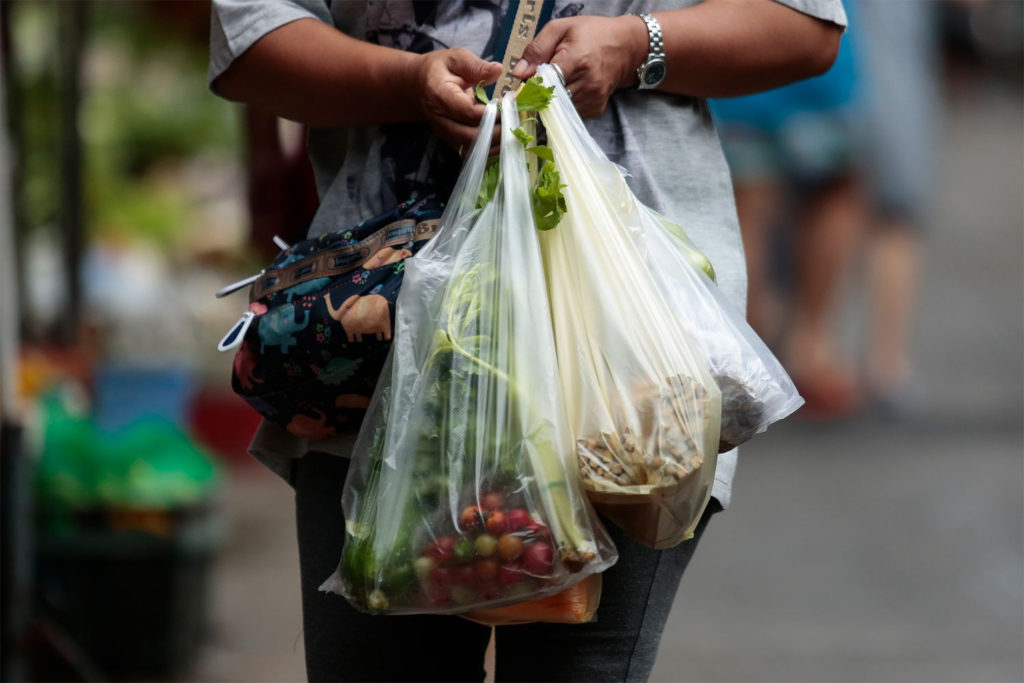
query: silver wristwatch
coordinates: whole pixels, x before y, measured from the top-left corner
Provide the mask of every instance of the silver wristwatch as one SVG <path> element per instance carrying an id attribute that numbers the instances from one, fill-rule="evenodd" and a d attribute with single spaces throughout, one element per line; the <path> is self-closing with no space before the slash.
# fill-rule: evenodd
<path id="1" fill-rule="evenodd" d="M 649 36 L 649 51 L 645 60 L 636 71 L 639 80 L 638 89 L 654 89 L 662 82 L 666 74 L 666 62 L 663 45 L 661 28 L 659 23 L 651 14 L 642 13 L 637 15 L 645 22 Z"/>

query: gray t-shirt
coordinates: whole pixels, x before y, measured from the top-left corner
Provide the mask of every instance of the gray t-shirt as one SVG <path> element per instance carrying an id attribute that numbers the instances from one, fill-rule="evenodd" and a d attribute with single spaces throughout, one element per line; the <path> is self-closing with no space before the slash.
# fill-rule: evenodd
<path id="1" fill-rule="evenodd" d="M 728 169 L 705 101 L 650 91 L 620 90 L 613 95 L 603 116 L 585 121 L 591 134 L 610 159 L 629 170 L 631 187 L 641 201 L 678 222 L 715 266 L 720 290 L 742 311 L 745 305 L 746 279 L 744 259 Z M 211 27 L 211 82 L 259 38 L 278 27 L 302 18 L 316 18 L 354 37 L 387 46 L 422 53 L 437 49 L 464 47 L 485 58 L 501 61 L 495 50 L 509 0 L 442 0 L 438 2 L 391 0 L 360 2 L 331 0 L 214 0 Z M 308 144 L 321 201 L 310 235 L 328 232 L 380 213 L 413 194 L 432 187 L 444 187 L 458 171 L 458 157 L 430 135 L 425 123 L 311 130 Z M 293 437 L 282 428 L 264 420 L 250 449 L 254 456 L 285 477 L 292 459 L 314 449 L 348 456 L 354 438 L 350 435 L 316 443 Z M 555 0 L 552 18 L 587 14 L 609 16 L 674 9 L 697 4 L 697 0 L 577 1 Z M 840 0 L 775 0 L 801 12 L 845 27 L 846 17 Z M 720 455 L 712 495 L 727 507 L 736 461 L 736 450 Z"/>

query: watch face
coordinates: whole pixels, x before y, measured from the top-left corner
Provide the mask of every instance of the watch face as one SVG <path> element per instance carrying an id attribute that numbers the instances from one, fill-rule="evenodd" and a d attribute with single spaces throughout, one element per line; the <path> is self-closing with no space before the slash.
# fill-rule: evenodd
<path id="1" fill-rule="evenodd" d="M 653 63 L 648 66 L 644 73 L 644 81 L 647 86 L 654 86 L 659 84 L 664 77 L 666 71 L 664 63 Z"/>

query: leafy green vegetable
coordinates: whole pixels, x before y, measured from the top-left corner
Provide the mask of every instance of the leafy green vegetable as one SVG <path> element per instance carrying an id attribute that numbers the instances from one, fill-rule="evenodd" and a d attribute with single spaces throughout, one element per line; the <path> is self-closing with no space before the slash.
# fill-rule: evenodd
<path id="1" fill-rule="evenodd" d="M 528 134 L 522 126 L 513 130 L 513 133 L 515 136 L 525 147 L 535 140 L 534 136 Z"/>
<path id="2" fill-rule="evenodd" d="M 566 211 L 566 203 L 562 188 L 566 187 L 561 181 L 559 172 L 555 169 L 553 152 L 550 147 L 543 145 L 526 146 L 526 152 L 534 154 L 544 162 L 537 174 L 531 192 L 531 202 L 537 230 L 549 230 L 555 228 Z M 477 199 L 476 208 L 481 209 L 492 201 L 499 181 L 500 173 L 499 157 L 494 157 L 488 161 Z M 525 146 L 536 139 L 521 127 L 513 131 L 517 139 Z"/>
<path id="3" fill-rule="evenodd" d="M 548 87 L 544 87 L 540 77 L 535 76 L 524 83 L 516 98 L 517 107 L 519 111 L 527 112 L 532 111 L 542 111 L 548 106 L 553 96 L 554 86 Z"/>
<path id="4" fill-rule="evenodd" d="M 531 196 L 531 202 L 535 221 L 537 229 L 543 231 L 555 228 L 566 211 L 566 201 L 562 191 L 565 185 L 561 184 L 560 175 L 553 162 L 549 160 L 544 163 L 539 172 Z"/>
<path id="5" fill-rule="evenodd" d="M 500 168 L 499 157 L 495 156 L 488 160 L 484 173 L 481 185 L 477 197 L 476 208 L 480 209 L 490 203 L 495 194 L 500 176 Z"/>
<path id="6" fill-rule="evenodd" d="M 475 86 L 474 91 L 475 95 L 480 102 L 484 104 L 488 104 L 490 100 L 483 85 L 483 80 Z"/>
<path id="7" fill-rule="evenodd" d="M 546 161 L 553 162 L 554 160 L 553 152 L 550 147 L 543 145 L 535 145 L 535 146 L 527 148 L 526 151 L 533 154 Z"/>

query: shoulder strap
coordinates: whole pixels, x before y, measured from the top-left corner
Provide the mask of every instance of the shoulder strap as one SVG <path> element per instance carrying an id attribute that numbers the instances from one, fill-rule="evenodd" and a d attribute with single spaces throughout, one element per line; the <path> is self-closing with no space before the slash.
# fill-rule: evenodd
<path id="1" fill-rule="evenodd" d="M 509 0 L 509 6 L 504 19 L 499 36 L 498 47 L 495 51 L 496 56 L 504 47 L 502 56 L 503 74 L 495 85 L 488 87 L 488 94 L 492 96 L 496 92 L 500 97 L 513 88 L 516 80 L 509 73 L 521 57 L 524 50 L 536 34 L 552 15 L 554 0 Z"/>

